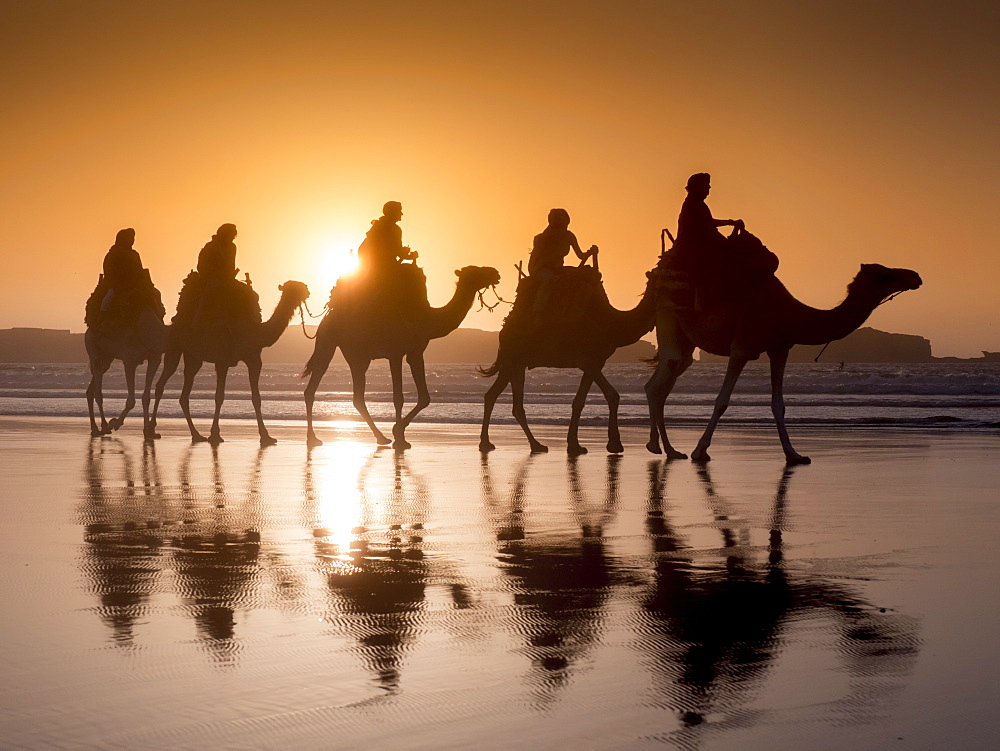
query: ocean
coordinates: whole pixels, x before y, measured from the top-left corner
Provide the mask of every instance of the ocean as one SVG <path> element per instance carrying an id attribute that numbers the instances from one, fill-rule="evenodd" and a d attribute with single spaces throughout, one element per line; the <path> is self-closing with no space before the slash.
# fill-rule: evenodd
<path id="1" fill-rule="evenodd" d="M 792 425 L 909 429 L 944 431 L 1000 431 L 1000 364 L 968 362 L 919 364 L 789 364 L 786 375 L 787 422 Z M 85 364 L 0 364 L 0 416 L 76 416 L 87 419 L 85 391 L 90 377 Z M 418 422 L 477 425 L 482 419 L 482 395 L 493 379 L 479 377 L 473 364 L 428 364 L 427 372 L 433 403 L 418 418 Z M 708 418 L 726 366 L 696 362 L 680 380 L 666 405 L 667 422 L 678 425 L 702 425 Z M 579 380 L 579 371 L 541 368 L 529 372 L 526 385 L 526 406 L 531 424 L 562 424 L 569 420 L 570 404 Z M 305 420 L 299 364 L 266 365 L 261 378 L 265 420 Z M 745 370 L 722 425 L 762 425 L 771 424 L 768 364 L 751 362 Z M 643 385 L 650 371 L 646 364 L 608 364 L 604 372 L 622 395 L 619 417 L 623 425 L 640 426 L 648 424 Z M 318 391 L 315 412 L 318 421 L 358 419 L 351 402 L 350 371 L 338 356 Z M 378 361 L 368 372 L 367 399 L 375 421 L 388 422 L 392 417 L 391 384 L 386 361 Z M 224 418 L 253 419 L 245 366 L 230 370 Z M 213 413 L 214 369 L 207 365 L 198 376 L 192 396 L 192 413 L 206 418 Z M 105 407 L 110 416 L 126 395 L 121 363 L 116 363 L 105 377 Z M 600 425 L 607 417 L 607 408 L 599 391 L 594 388 L 581 424 Z M 164 418 L 181 416 L 177 398 L 182 379 L 179 373 L 172 378 L 159 412 Z M 509 389 L 500 401 L 492 419 L 497 424 L 512 424 Z M 407 403 L 412 404 L 416 395 L 406 373 Z"/>

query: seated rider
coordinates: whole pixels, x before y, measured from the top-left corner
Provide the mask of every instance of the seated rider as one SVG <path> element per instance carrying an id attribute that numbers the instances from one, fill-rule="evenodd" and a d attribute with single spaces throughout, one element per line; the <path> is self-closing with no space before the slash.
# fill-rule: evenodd
<path id="1" fill-rule="evenodd" d="M 528 265 L 529 275 L 551 278 L 557 275 L 564 266 L 563 261 L 571 249 L 581 261 L 598 254 L 598 249 L 595 244 L 585 253 L 581 250 L 576 237 L 568 228 L 570 221 L 569 213 L 564 209 L 554 208 L 548 213 L 548 226 L 534 238 Z"/>
<path id="2" fill-rule="evenodd" d="M 697 173 L 690 176 L 686 188 L 688 194 L 682 205 L 678 221 L 677 245 L 716 246 L 726 238 L 716 229 L 722 226 L 732 226 L 742 229 L 744 225 L 743 220 L 715 219 L 705 201 L 710 191 L 710 175 L 706 173 Z"/>
<path id="3" fill-rule="evenodd" d="M 544 312 L 548 306 L 552 293 L 552 283 L 562 275 L 564 267 L 563 261 L 571 249 L 581 261 L 585 261 L 592 256 L 596 257 L 599 251 L 597 245 L 592 245 L 586 253 L 582 251 L 575 235 L 568 228 L 571 219 L 566 209 L 554 208 L 548 213 L 548 226 L 534 238 L 528 265 L 529 277 L 538 280 L 532 310 L 536 315 Z M 571 312 L 568 308 L 563 313 Z"/>
<path id="4" fill-rule="evenodd" d="M 120 297 L 125 293 L 138 287 L 144 278 L 144 271 L 139 253 L 133 248 L 135 237 L 135 229 L 127 228 L 118 231 L 115 242 L 106 254 L 103 263 L 104 284 L 107 289 L 101 302 L 100 309 L 104 313 L 110 309 L 116 296 Z"/>
<path id="5" fill-rule="evenodd" d="M 402 233 L 398 223 L 403 215 L 401 205 L 398 201 L 390 201 L 384 204 L 382 217 L 371 222 L 371 226 L 358 250 L 359 264 L 363 272 L 370 271 L 376 274 L 394 268 L 402 261 L 416 259 L 419 255 L 402 244 Z"/>
<path id="6" fill-rule="evenodd" d="M 214 286 L 234 279 L 239 270 L 236 266 L 236 247 L 234 241 L 238 231 L 234 224 L 227 223 L 220 226 L 212 238 L 201 250 L 198 257 L 197 268 L 199 275 L 206 286 Z"/>

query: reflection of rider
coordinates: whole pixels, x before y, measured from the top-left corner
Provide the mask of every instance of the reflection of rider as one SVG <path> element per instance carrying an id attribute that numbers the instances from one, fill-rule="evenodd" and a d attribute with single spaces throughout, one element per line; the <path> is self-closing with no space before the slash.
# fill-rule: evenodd
<path id="1" fill-rule="evenodd" d="M 372 270 L 377 273 L 393 266 L 404 260 L 417 259 L 417 253 L 402 245 L 402 233 L 398 223 L 403 216 L 401 204 L 395 201 L 390 201 L 384 204 L 382 217 L 372 221 L 372 226 L 358 250 L 360 264 L 363 270 Z"/>
<path id="2" fill-rule="evenodd" d="M 109 288 L 102 299 L 100 309 L 103 313 L 108 311 L 114 298 L 139 286 L 144 272 L 139 254 L 133 247 L 135 236 L 135 229 L 127 228 L 118 231 L 115 242 L 108 251 L 103 262 L 104 283 Z"/>

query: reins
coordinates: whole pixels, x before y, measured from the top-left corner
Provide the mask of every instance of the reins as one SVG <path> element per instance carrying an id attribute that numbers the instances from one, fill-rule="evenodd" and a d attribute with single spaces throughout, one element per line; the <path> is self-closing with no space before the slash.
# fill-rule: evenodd
<path id="1" fill-rule="evenodd" d="M 876 308 L 892 300 L 906 290 L 900 290 L 888 296 L 875 306 Z M 832 342 L 832 340 L 825 344 L 821 350 L 814 359 L 814 363 L 818 363 L 820 358 Z"/>
<path id="2" fill-rule="evenodd" d="M 497 299 L 492 305 L 487 303 L 484 298 L 486 290 L 485 288 L 481 290 L 477 293 L 480 303 L 480 307 L 477 312 L 485 309 L 492 313 L 501 303 L 513 305 L 512 301 L 507 301 L 500 297 L 496 289 L 496 285 L 491 285 L 489 289 Z"/>

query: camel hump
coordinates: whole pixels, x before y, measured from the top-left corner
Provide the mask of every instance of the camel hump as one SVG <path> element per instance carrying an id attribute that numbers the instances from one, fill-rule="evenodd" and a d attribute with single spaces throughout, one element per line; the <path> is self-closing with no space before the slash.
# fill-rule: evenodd
<path id="1" fill-rule="evenodd" d="M 519 281 L 513 307 L 505 322 L 518 326 L 543 327 L 573 325 L 582 325 L 595 316 L 596 309 L 609 304 L 604 288 L 600 271 L 590 266 L 563 267 L 557 272 L 544 272 L 524 277 Z"/>
<path id="2" fill-rule="evenodd" d="M 178 328 L 192 330 L 231 330 L 235 328 L 252 326 L 262 321 L 259 297 L 249 284 L 233 279 L 207 279 L 196 271 L 191 271 L 185 279 L 179 297 L 177 311 L 171 322 Z"/>
<path id="3" fill-rule="evenodd" d="M 694 309 L 737 308 L 753 300 L 772 280 L 779 264 L 779 258 L 766 247 L 759 238 L 744 230 L 728 238 L 714 238 L 709 242 L 679 241 L 661 255 L 656 267 L 651 272 L 656 288 L 658 306 L 678 310 Z"/>
<path id="4" fill-rule="evenodd" d="M 85 311 L 85 326 L 92 327 L 107 321 L 114 321 L 126 325 L 136 323 L 145 311 L 150 311 L 162 321 L 166 313 L 160 294 L 152 282 L 148 269 L 142 269 L 142 273 L 135 275 L 131 282 L 127 284 L 120 282 L 116 285 L 112 284 L 105 275 L 101 274 L 95 287 L 86 304 Z"/>
<path id="5" fill-rule="evenodd" d="M 425 274 L 420 267 L 412 263 L 397 264 L 377 268 L 369 268 L 339 279 L 331 291 L 328 308 L 343 317 L 372 321 L 385 321 L 389 328 L 404 326 L 411 322 L 414 316 L 421 316 L 429 310 Z"/>

